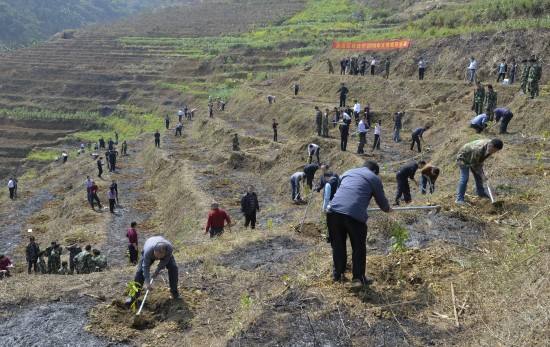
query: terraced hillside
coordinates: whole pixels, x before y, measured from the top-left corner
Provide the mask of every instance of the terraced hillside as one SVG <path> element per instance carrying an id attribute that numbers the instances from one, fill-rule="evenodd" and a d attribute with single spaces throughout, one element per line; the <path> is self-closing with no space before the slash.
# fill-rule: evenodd
<path id="1" fill-rule="evenodd" d="M 0 338 L 8 344 L 39 345 L 45 339 L 57 345 L 71 340 L 82 345 L 241 346 L 547 346 L 548 331 L 550 250 L 548 208 L 550 157 L 550 103 L 546 61 L 550 31 L 519 12 L 506 25 L 525 19 L 524 27 L 496 29 L 497 21 L 489 21 L 484 32 L 466 22 L 449 29 L 447 22 L 433 24 L 434 33 L 415 36 L 410 50 L 377 54 L 379 59 L 392 58 L 390 79 L 374 76 L 328 74 L 326 61 L 357 53 L 329 49 L 332 38 L 355 40 L 412 34 L 430 16 L 445 16 L 453 9 L 493 9 L 495 3 L 506 10 L 524 2 L 492 1 L 437 2 L 442 6 L 427 11 L 433 1 L 390 2 L 397 7 L 387 9 L 381 1 L 314 0 L 288 3 L 286 9 L 240 33 L 228 31 L 239 20 L 230 13 L 253 13 L 277 7 L 273 1 L 254 1 L 218 4 L 228 11 L 208 10 L 208 3 L 194 9 L 211 23 L 202 38 L 199 15 L 175 34 L 178 24 L 150 19 L 142 33 L 132 20 L 94 33 L 84 31 L 69 43 L 55 41 L 47 44 L 72 45 L 89 39 L 90 69 L 64 71 L 76 81 L 100 73 L 122 95 L 125 82 L 107 79 L 116 76 L 133 77 L 127 96 L 114 104 L 94 93 L 101 81 L 74 96 L 90 100 L 90 111 L 116 111 L 109 117 L 91 112 L 80 115 L 80 122 L 92 128 L 69 137 L 91 141 L 119 130 L 122 139 L 129 139 L 129 155 L 120 157 L 117 171 L 97 180 L 102 202 L 111 180 L 118 180 L 121 201 L 114 214 L 87 207 L 84 176 L 96 174 L 95 161 L 86 156 L 72 156 L 67 164 L 53 163 L 21 180 L 21 198 L 12 202 L 0 194 L 0 247 L 16 260 L 15 276 L 0 283 Z M 416 212 L 369 215 L 367 274 L 375 281 L 369 288 L 352 288 L 348 282 L 332 283 L 331 246 L 325 242 L 326 226 L 319 194 L 305 194 L 311 203 L 308 208 L 291 203 L 288 178 L 307 163 L 306 146 L 313 142 L 322 146 L 321 159 L 339 174 L 369 159 L 379 161 L 385 191 L 390 200 L 396 191 L 395 171 L 407 161 L 423 158 L 442 168 L 435 195 L 423 195 L 413 186 L 414 205 L 440 204 L 439 214 Z M 514 111 L 508 134 L 498 135 L 498 126 L 492 123 L 484 134 L 475 134 L 469 127 L 473 89 L 462 77 L 468 55 L 478 56 L 482 81 L 492 83 L 494 62 L 517 54 L 518 58 L 534 54 L 541 58 L 544 70 L 540 96 L 533 100 L 518 92 L 518 86 L 494 84 L 502 105 Z M 136 268 L 127 263 L 125 231 L 131 221 L 137 221 L 141 244 L 147 236 L 162 234 L 174 242 L 182 300 L 171 300 L 162 274 L 138 321 L 123 304 L 124 294 Z M 381 150 L 373 150 L 370 132 L 365 156 L 356 154 L 357 138 L 351 135 L 347 152 L 341 152 L 337 126 L 330 129 L 328 138 L 316 136 L 313 106 L 333 109 L 341 81 L 351 89 L 349 99 L 371 104 L 374 120 L 382 120 Z M 25 274 L 23 247 L 30 227 L 42 247 L 54 239 L 63 244 L 92 244 L 109 257 L 109 270 L 99 273 L 64 276 Z M 486 170 L 500 202 L 497 206 L 469 194 L 463 207 L 453 204 L 458 174 L 455 162 L 457 150 L 469 140 L 500 136 L 505 149 L 487 160 Z M 403 137 L 406 141 L 415 127 L 430 123 L 423 154 L 409 150 L 409 142 L 391 142 L 392 115 L 405 110 Z M 204 223 L 211 201 L 218 201 L 236 223 L 221 238 L 210 240 L 204 233 Z M 38 118 L 44 108 L 65 109 L 45 113 L 47 119 L 73 118 L 70 98 L 46 105 L 25 99 L 37 111 L 6 110 L 7 118 Z M 255 232 L 242 226 L 239 198 L 249 184 L 256 186 L 261 209 Z M 140 52 L 134 63 L 97 62 L 105 50 L 94 50 L 94 39 L 118 52 Z M 183 137 L 174 136 L 175 111 L 184 102 L 199 109 L 194 120 L 184 120 Z M 205 107 L 209 96 L 227 98 L 227 110 L 208 118 Z M 425 81 L 416 80 L 415 62 L 420 54 L 430 61 Z M 279 121 L 279 142 L 272 141 L 271 119 Z M 155 149 L 151 132 L 161 127 L 161 147 Z M 223 13 L 228 22 L 214 22 L 205 13 Z M 240 150 L 231 151 L 233 134 L 239 134 Z M 165 131 L 161 120 L 170 114 L 172 125 Z M 295 82 L 302 86 L 297 97 L 291 91 Z M 276 95 L 276 103 L 268 105 L 266 95 Z M 409 10 L 411 22 L 400 17 Z M 36 316 L 45 324 L 35 325 Z"/>

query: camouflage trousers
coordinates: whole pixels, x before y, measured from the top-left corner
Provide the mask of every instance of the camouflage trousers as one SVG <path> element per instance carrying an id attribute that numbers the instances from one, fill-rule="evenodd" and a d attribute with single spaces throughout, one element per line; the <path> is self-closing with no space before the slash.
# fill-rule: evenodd
<path id="1" fill-rule="evenodd" d="M 539 85 L 538 81 L 531 81 L 529 82 L 528 83 L 528 90 L 530 94 L 531 98 L 534 98 L 536 95 L 538 98 L 539 94 Z"/>

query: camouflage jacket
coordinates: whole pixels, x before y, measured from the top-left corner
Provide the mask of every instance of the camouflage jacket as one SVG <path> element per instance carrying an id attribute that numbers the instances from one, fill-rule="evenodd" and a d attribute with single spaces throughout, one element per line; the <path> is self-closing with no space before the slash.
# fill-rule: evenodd
<path id="1" fill-rule="evenodd" d="M 485 99 L 485 90 L 483 86 L 481 88 L 477 88 L 474 94 L 474 103 L 483 103 Z"/>
<path id="2" fill-rule="evenodd" d="M 535 64 L 529 69 L 528 76 L 528 80 L 537 82 L 540 81 L 542 70 L 541 66 L 539 64 Z"/>
<path id="3" fill-rule="evenodd" d="M 92 256 L 89 252 L 85 251 L 81 251 L 78 255 L 75 256 L 74 260 L 76 267 L 78 273 L 89 273 L 93 271 L 92 260 Z"/>
<path id="4" fill-rule="evenodd" d="M 487 108 L 496 108 L 497 100 L 497 93 L 494 91 L 489 91 L 486 96 Z"/>
<path id="5" fill-rule="evenodd" d="M 525 64 L 524 66 L 523 64 L 522 71 L 521 80 L 523 81 L 527 81 L 530 71 L 530 65 Z"/>
<path id="6" fill-rule="evenodd" d="M 107 266 L 107 260 L 105 256 L 100 254 L 100 255 L 92 257 L 91 259 L 92 269 L 94 271 L 100 271 L 104 270 Z"/>
<path id="7" fill-rule="evenodd" d="M 486 153 L 486 146 L 490 143 L 491 139 L 482 139 L 470 142 L 464 145 L 458 152 L 457 156 L 457 160 L 458 165 L 463 166 L 469 167 L 475 170 L 478 170 L 482 167 L 483 163 L 487 156 Z"/>

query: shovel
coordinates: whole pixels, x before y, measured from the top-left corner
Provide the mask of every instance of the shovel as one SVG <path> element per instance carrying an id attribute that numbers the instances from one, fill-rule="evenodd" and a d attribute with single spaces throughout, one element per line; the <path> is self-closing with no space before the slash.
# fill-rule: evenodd
<path id="1" fill-rule="evenodd" d="M 418 206 L 400 207 L 396 207 L 391 209 L 394 211 L 406 211 L 425 210 L 435 210 L 435 213 L 437 213 L 441 210 L 441 206 L 437 205 L 433 206 Z M 383 211 L 379 208 L 369 208 L 368 207 L 367 212 L 374 212 Z"/>
<path id="2" fill-rule="evenodd" d="M 313 199 L 314 193 L 313 195 L 314 191 L 312 188 L 311 191 L 310 195 L 308 199 L 308 203 L 305 210 L 304 215 L 304 216 L 301 222 L 300 227 L 297 232 L 300 233 L 302 232 L 302 229 L 306 219 L 309 207 Z"/>
<path id="3" fill-rule="evenodd" d="M 498 207 L 502 206 L 503 202 L 501 201 L 496 200 L 494 194 L 493 195 L 493 190 L 490 185 L 489 181 L 487 179 L 486 184 L 486 185 L 489 197 L 493 206 Z"/>
<path id="4" fill-rule="evenodd" d="M 148 289 L 145 294 L 139 309 L 136 315 L 137 316 L 139 316 L 140 315 L 142 310 L 144 306 L 144 304 L 146 300 L 149 293 L 149 289 Z M 153 277 L 150 282 L 151 285 L 153 282 Z"/>

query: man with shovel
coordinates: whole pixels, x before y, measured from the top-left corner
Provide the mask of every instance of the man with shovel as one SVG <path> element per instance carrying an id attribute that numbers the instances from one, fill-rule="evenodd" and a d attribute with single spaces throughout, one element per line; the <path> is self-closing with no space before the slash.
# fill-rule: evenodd
<path id="1" fill-rule="evenodd" d="M 503 148 L 503 142 L 499 139 L 483 139 L 466 143 L 459 151 L 457 157 L 457 162 L 460 172 L 460 177 L 457 189 L 456 200 L 456 204 L 465 204 L 464 199 L 470 172 L 471 171 L 474 177 L 478 196 L 484 198 L 489 198 L 485 190 L 484 185 L 487 179 L 483 170 L 483 164 L 486 159 Z"/>
<path id="2" fill-rule="evenodd" d="M 162 236 L 153 236 L 146 240 L 143 249 L 142 256 L 137 269 L 134 280 L 142 286 L 148 291 L 153 290 L 153 286 L 152 282 L 165 267 L 168 271 L 169 283 L 172 298 L 177 299 L 179 298 L 178 286 L 178 267 L 173 255 L 173 247 L 171 243 Z M 131 305 L 140 295 L 140 291 L 134 296 L 127 297 L 126 304 Z M 159 262 L 156 270 L 151 277 L 150 270 L 151 265 L 158 260 Z"/>

